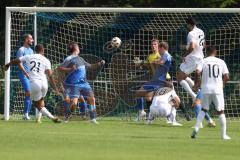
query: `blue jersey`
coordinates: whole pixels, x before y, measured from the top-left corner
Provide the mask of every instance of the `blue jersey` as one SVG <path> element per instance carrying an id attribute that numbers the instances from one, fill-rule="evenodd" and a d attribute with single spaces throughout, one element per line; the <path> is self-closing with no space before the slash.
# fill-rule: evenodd
<path id="1" fill-rule="evenodd" d="M 20 48 L 19 49 L 17 52 L 17 58 L 19 58 L 23 56 L 28 55 L 34 54 L 33 50 L 29 47 L 30 48 L 27 48 L 23 46 Z M 24 69 L 28 72 L 29 72 L 29 68 L 27 67 L 26 63 L 23 63 Z M 20 70 L 19 69 L 19 74 L 20 76 L 24 76 L 23 72 Z"/>
<path id="2" fill-rule="evenodd" d="M 71 55 L 66 58 L 61 66 L 68 68 L 68 67 L 72 67 L 74 65 L 76 66 L 76 70 L 75 70 L 67 75 L 65 80 L 65 84 L 72 84 L 76 85 L 77 84 L 81 84 L 86 82 L 86 68 L 91 66 L 92 65 L 88 63 L 82 58 L 77 55 Z"/>
<path id="3" fill-rule="evenodd" d="M 172 63 L 172 59 L 171 55 L 167 52 L 165 52 L 165 53 L 161 55 L 161 61 L 162 59 L 165 63 L 163 65 L 159 65 L 157 66 L 152 80 L 158 80 L 165 81 L 166 79 L 166 75 L 168 72 L 170 68 Z"/>

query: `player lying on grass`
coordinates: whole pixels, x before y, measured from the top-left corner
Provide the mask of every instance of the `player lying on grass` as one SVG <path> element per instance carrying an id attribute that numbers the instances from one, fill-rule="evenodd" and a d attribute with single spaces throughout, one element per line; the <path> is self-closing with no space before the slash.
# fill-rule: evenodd
<path id="1" fill-rule="evenodd" d="M 200 89 L 199 89 L 195 100 L 193 104 L 193 106 L 195 113 L 196 119 L 198 115 L 202 108 L 201 105 L 202 94 Z M 216 127 L 216 124 L 215 123 L 210 116 L 208 112 L 206 112 L 205 117 L 206 121 L 208 122 L 208 126 L 211 127 Z M 203 128 L 203 124 L 201 122 L 199 127 L 202 128 Z"/>
<path id="2" fill-rule="evenodd" d="M 66 119 L 68 121 L 71 115 L 74 111 L 78 103 L 78 100 L 81 95 L 87 97 L 87 101 L 90 103 L 89 108 L 90 118 L 92 123 L 99 124 L 96 120 L 96 109 L 94 93 L 93 93 L 92 89 L 86 79 L 86 70 L 87 68 L 91 68 L 102 67 L 105 63 L 105 61 L 103 60 L 95 64 L 90 64 L 86 62 L 83 58 L 79 57 L 80 50 L 78 44 L 74 43 L 73 45 L 72 43 L 71 55 L 66 58 L 63 63 L 59 68 L 59 70 L 64 72 L 68 74 L 67 75 L 66 78 L 64 82 L 65 90 L 65 95 L 70 98 L 70 103 L 68 116 L 67 114 Z"/>
<path id="3" fill-rule="evenodd" d="M 9 63 L 5 65 L 5 70 L 8 70 L 9 66 L 12 65 L 21 63 L 25 63 L 28 68 L 30 69 L 29 72 L 23 69 L 23 73 L 29 78 L 30 82 L 30 94 L 31 98 L 35 104 L 36 108 L 38 109 L 38 113 L 36 114 L 37 122 L 41 123 L 40 122 L 42 114 L 46 116 L 52 120 L 53 122 L 57 123 L 61 122 L 58 117 L 54 117 L 45 107 L 44 98 L 45 97 L 48 90 L 48 85 L 47 76 L 49 77 L 49 81 L 50 83 L 54 88 L 54 90 L 58 92 L 58 89 L 57 89 L 53 78 L 52 77 L 51 64 L 49 60 L 44 56 L 44 49 L 43 45 L 40 44 L 36 45 L 35 50 L 36 54 L 29 55 L 23 56 L 19 58 L 13 60 Z"/>
<path id="4" fill-rule="evenodd" d="M 203 49 L 205 45 L 205 38 L 204 33 L 201 29 L 197 28 L 195 19 L 194 19 L 190 17 L 186 21 L 189 32 L 187 38 L 187 44 L 186 49 L 187 49 L 185 54 L 183 57 L 183 61 L 181 65 L 180 66 L 180 70 L 177 74 L 177 79 L 181 86 L 190 94 L 194 101 L 196 97 L 196 95 L 192 89 L 196 90 L 196 86 L 200 84 L 194 84 L 193 80 L 188 76 L 195 71 L 195 80 L 196 82 L 198 78 L 199 80 L 200 74 L 199 67 L 201 66 L 204 55 L 203 54 Z"/>
<path id="5" fill-rule="evenodd" d="M 148 118 L 148 124 L 151 124 L 155 117 L 161 116 L 168 117 L 169 117 L 170 123 L 174 126 L 182 126 L 182 124 L 178 123 L 176 120 L 176 110 L 179 106 L 180 102 L 180 98 L 177 95 L 173 87 L 173 85 L 171 85 L 171 83 L 167 82 L 168 84 L 162 86 L 155 94 L 153 98 L 152 103 L 150 107 L 150 110 Z"/>
<path id="6" fill-rule="evenodd" d="M 199 131 L 200 125 L 202 122 L 204 118 L 206 113 L 209 109 L 209 106 L 213 103 L 217 112 L 218 113 L 221 127 L 221 136 L 224 140 L 228 140 L 231 139 L 226 133 L 226 118 L 224 112 L 224 103 L 223 86 L 229 79 L 229 72 L 225 62 L 224 61 L 220 59 L 215 57 L 217 53 L 216 48 L 212 46 L 208 46 L 210 47 L 207 47 L 207 57 L 203 61 L 202 67 L 200 69 L 202 73 L 201 92 L 202 90 L 202 109 L 198 115 L 197 117 L 197 121 L 193 132 L 191 136 L 191 138 L 196 138 L 197 135 Z"/>

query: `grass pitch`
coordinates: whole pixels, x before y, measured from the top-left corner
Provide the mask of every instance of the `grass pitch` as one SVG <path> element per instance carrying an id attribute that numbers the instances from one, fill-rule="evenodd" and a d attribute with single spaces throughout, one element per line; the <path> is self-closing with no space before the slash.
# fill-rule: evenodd
<path id="1" fill-rule="evenodd" d="M 41 124 L 37 124 L 33 122 L 19 121 L 0 121 L 0 159 L 3 160 L 86 160 L 147 160 L 147 159 L 154 160 L 215 160 L 240 160 L 240 122 L 228 122 L 228 133 L 233 140 L 227 141 L 220 140 L 220 130 L 218 122 L 216 128 L 205 128 L 201 130 L 197 139 L 190 139 L 190 135 L 192 131 L 191 127 L 196 121 L 184 122 L 184 127 L 173 127 L 166 124 L 162 121 L 156 121 L 151 125 L 146 125 L 142 122 L 138 123 L 128 121 L 112 120 L 103 119 L 99 125 L 93 125 L 86 121 L 75 121 L 67 123 L 55 124 L 49 121 L 45 121 Z"/>

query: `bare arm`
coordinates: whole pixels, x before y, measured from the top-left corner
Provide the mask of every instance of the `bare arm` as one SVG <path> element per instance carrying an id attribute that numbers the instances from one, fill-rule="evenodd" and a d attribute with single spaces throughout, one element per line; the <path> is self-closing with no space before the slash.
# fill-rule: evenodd
<path id="1" fill-rule="evenodd" d="M 187 48 L 183 57 L 185 57 L 189 54 L 194 50 L 196 46 L 194 42 L 191 42 L 188 48 Z"/>
<path id="2" fill-rule="evenodd" d="M 165 61 L 163 59 L 159 59 L 152 62 L 154 64 L 161 65 L 165 64 Z"/>
<path id="3" fill-rule="evenodd" d="M 223 77 L 223 81 L 224 85 L 228 82 L 230 78 L 229 79 L 229 74 L 227 73 L 228 74 L 224 74 Z"/>
<path id="4" fill-rule="evenodd" d="M 55 80 L 54 81 L 52 74 L 53 76 L 52 72 L 53 71 L 49 69 L 45 71 L 45 72 L 49 78 L 49 81 L 54 90 L 58 93 L 58 89 L 56 85 Z"/>
<path id="5" fill-rule="evenodd" d="M 99 68 L 100 67 L 104 65 L 105 63 L 104 59 L 103 61 L 102 59 L 101 61 L 94 64 L 90 64 L 86 62 L 85 66 L 86 64 L 86 67 L 93 69 Z"/>
<path id="6" fill-rule="evenodd" d="M 61 66 L 58 67 L 58 70 L 64 72 L 65 73 L 69 73 L 76 69 L 76 66 L 74 65 L 70 68 L 68 68 Z"/>
<path id="7" fill-rule="evenodd" d="M 29 80 L 29 75 L 27 71 L 25 69 L 21 61 L 19 64 L 18 62 L 18 65 L 20 69 Z"/>

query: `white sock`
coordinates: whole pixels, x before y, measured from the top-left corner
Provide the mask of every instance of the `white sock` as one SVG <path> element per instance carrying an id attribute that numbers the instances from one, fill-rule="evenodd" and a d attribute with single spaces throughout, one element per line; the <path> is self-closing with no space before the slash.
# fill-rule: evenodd
<path id="1" fill-rule="evenodd" d="M 221 114 L 220 116 L 219 114 L 219 118 L 221 127 L 221 132 L 222 136 L 225 136 L 226 134 L 226 119 L 225 114 Z"/>
<path id="2" fill-rule="evenodd" d="M 182 80 L 181 82 L 180 80 L 180 84 L 185 90 L 186 91 L 193 97 L 191 98 L 195 99 L 196 98 L 196 94 L 194 93 L 189 85 L 186 80 Z"/>
<path id="3" fill-rule="evenodd" d="M 171 111 L 170 118 L 172 122 L 176 122 L 176 108 L 174 107 L 172 107 Z"/>
<path id="4" fill-rule="evenodd" d="M 194 86 L 194 81 L 189 77 L 188 77 L 185 79 L 187 83 L 188 83 L 191 88 Z"/>
<path id="5" fill-rule="evenodd" d="M 40 120 L 42 116 L 42 112 L 37 109 L 36 110 L 36 119 L 39 120 Z"/>
<path id="6" fill-rule="evenodd" d="M 195 127 L 195 131 L 198 132 L 200 127 L 200 125 L 202 122 L 205 116 L 205 112 L 201 110 L 198 115 L 197 117 L 197 121 Z"/>
<path id="7" fill-rule="evenodd" d="M 51 119 L 55 118 L 54 117 L 45 107 L 43 107 L 40 112 L 44 115 Z"/>

